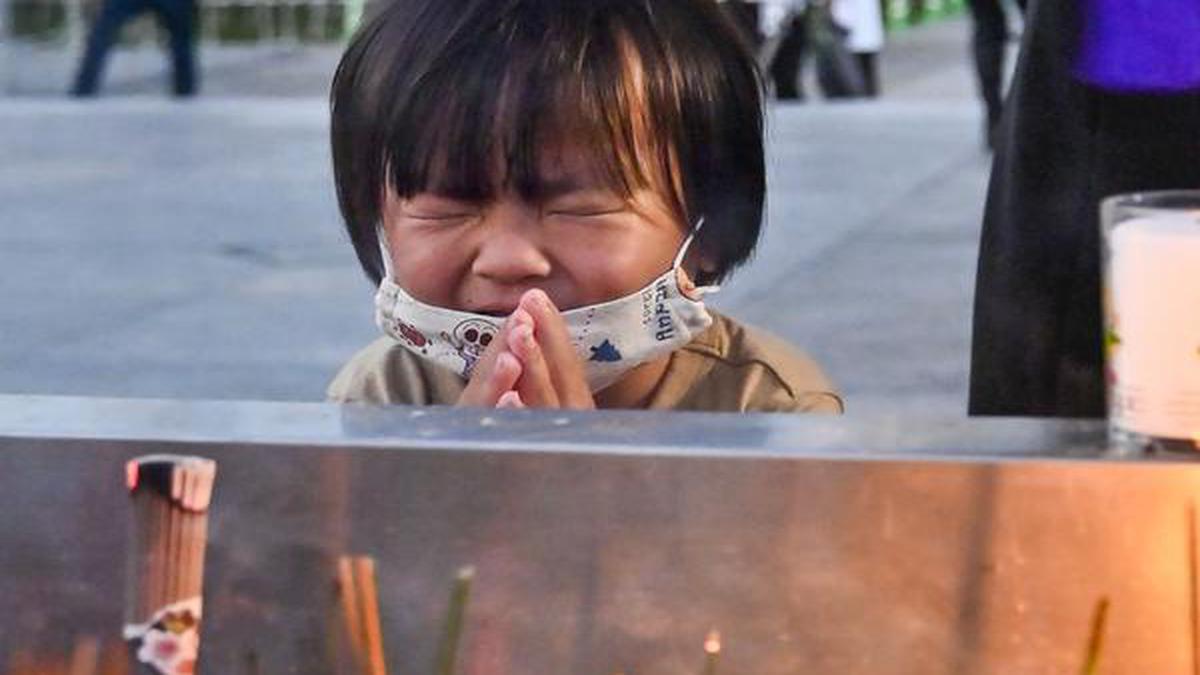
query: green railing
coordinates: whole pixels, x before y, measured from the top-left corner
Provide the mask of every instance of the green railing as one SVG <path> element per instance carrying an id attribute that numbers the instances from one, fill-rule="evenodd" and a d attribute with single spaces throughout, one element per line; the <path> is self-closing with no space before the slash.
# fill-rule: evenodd
<path id="1" fill-rule="evenodd" d="M 885 0 L 884 4 L 885 12 L 885 21 L 889 29 L 896 29 L 918 24 L 922 22 L 959 14 L 966 8 L 966 0 Z"/>

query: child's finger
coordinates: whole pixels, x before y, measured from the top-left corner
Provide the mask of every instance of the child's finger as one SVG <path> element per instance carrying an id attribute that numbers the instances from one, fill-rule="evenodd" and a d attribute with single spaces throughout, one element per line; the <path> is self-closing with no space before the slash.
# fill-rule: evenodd
<path id="1" fill-rule="evenodd" d="M 532 316 L 535 327 L 535 336 L 540 347 L 562 407 L 579 409 L 595 407 L 586 379 L 583 365 L 572 346 L 564 319 L 547 295 L 539 289 L 532 289 L 522 296 L 520 306 Z"/>
<path id="2" fill-rule="evenodd" d="M 521 409 L 526 407 L 518 392 L 510 390 L 502 394 L 496 405 L 497 408 L 510 409 Z"/>
<path id="3" fill-rule="evenodd" d="M 481 355 L 472 372 L 465 390 L 460 396 L 458 405 L 481 405 L 494 406 L 495 400 L 485 400 L 482 396 L 482 391 L 488 387 L 487 382 L 495 375 L 494 371 L 497 359 L 506 349 L 506 340 L 508 332 L 519 322 L 519 317 L 513 316 L 509 317 L 501 327 L 495 336 Z M 522 321 L 531 322 L 527 314 Z"/>
<path id="4" fill-rule="evenodd" d="M 534 336 L 534 329 L 532 325 L 517 325 L 508 335 L 508 346 L 521 362 L 522 366 L 521 376 L 517 383 L 516 390 L 527 406 L 537 408 L 552 408 L 560 406 L 560 399 L 555 389 L 552 377 L 541 350 Z M 518 312 L 525 311 L 519 308 Z"/>
<path id="5" fill-rule="evenodd" d="M 489 369 L 477 370 L 460 396 L 457 405 L 467 406 L 494 407 L 505 392 L 512 390 L 521 375 L 522 367 L 519 360 L 508 351 L 501 351 L 494 359 Z"/>

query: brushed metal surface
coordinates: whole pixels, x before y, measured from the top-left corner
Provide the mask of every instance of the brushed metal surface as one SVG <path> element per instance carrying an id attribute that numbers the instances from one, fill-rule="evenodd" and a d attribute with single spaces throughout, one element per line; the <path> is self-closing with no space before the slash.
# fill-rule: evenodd
<path id="1" fill-rule="evenodd" d="M 716 626 L 724 638 L 720 673 L 1073 673 L 1081 670 L 1093 609 L 1102 597 L 1111 601 L 1100 673 L 1192 673 L 1194 653 L 1188 512 L 1200 489 L 1200 468 L 1185 459 L 1112 461 L 1103 454 L 1101 426 L 1084 422 L 949 420 L 875 420 L 666 415 L 495 415 L 481 412 L 344 409 L 331 406 L 0 397 L 0 593 L 7 613 L 0 625 L 0 654 L 17 648 L 64 649 L 83 632 L 114 639 L 120 627 L 128 501 L 122 471 L 125 459 L 150 452 L 186 452 L 218 460 L 218 480 L 212 505 L 201 672 L 235 675 L 248 649 L 256 652 L 262 673 L 334 673 L 329 636 L 336 627 L 332 579 L 337 554 L 376 556 L 390 673 L 431 672 L 441 620 L 456 567 L 471 563 L 477 571 L 460 660 L 461 673 L 700 673 L 705 633 Z"/>

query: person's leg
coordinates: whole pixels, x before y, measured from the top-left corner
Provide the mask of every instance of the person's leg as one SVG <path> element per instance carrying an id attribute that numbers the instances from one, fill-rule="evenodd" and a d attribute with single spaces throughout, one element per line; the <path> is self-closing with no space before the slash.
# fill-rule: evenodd
<path id="1" fill-rule="evenodd" d="M 769 67 L 769 74 L 775 85 L 776 97 L 781 100 L 802 100 L 804 96 L 800 79 L 800 72 L 807 40 L 807 22 L 804 15 L 797 15 L 784 26 L 786 33 Z"/>
<path id="2" fill-rule="evenodd" d="M 1002 91 L 1005 52 L 1008 35 L 1008 28 L 1005 14 L 1000 0 L 967 0 L 974 24 L 972 47 L 979 91 L 985 107 L 988 141 L 990 147 L 991 137 L 1000 118 L 1003 100 Z"/>
<path id="3" fill-rule="evenodd" d="M 116 39 L 123 24 L 143 8 L 139 0 L 109 0 L 103 4 L 90 32 L 82 59 L 71 89 L 71 95 L 80 97 L 97 95 L 101 77 L 108 53 Z"/>
<path id="4" fill-rule="evenodd" d="M 176 96 L 190 96 L 196 93 L 197 87 L 194 46 L 194 30 L 195 4 L 193 0 L 154 0 L 154 5 L 168 31 L 173 71 L 173 91 Z"/>
<path id="5" fill-rule="evenodd" d="M 865 96 L 869 98 L 875 98 L 879 95 L 878 72 L 878 52 L 859 52 L 855 54 L 862 74 L 865 87 Z"/>

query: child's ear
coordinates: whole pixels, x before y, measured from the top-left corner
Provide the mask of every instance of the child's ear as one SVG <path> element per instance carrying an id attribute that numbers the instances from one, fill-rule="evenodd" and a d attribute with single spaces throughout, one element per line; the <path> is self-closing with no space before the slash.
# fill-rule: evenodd
<path id="1" fill-rule="evenodd" d="M 697 242 L 696 251 L 696 268 L 698 273 L 695 277 L 700 280 L 710 280 L 716 277 L 719 267 L 719 257 L 713 249 L 713 246 L 710 240 L 703 239 Z"/>
<path id="2" fill-rule="evenodd" d="M 703 241 L 697 240 L 692 243 L 691 248 L 684 257 L 683 266 L 687 271 L 690 277 L 698 281 L 715 277 L 718 267 L 717 258 Z"/>

